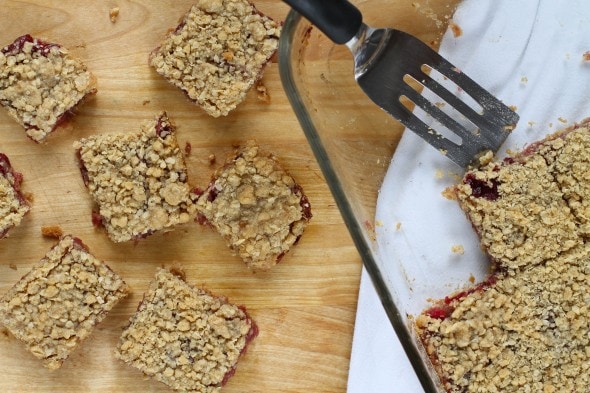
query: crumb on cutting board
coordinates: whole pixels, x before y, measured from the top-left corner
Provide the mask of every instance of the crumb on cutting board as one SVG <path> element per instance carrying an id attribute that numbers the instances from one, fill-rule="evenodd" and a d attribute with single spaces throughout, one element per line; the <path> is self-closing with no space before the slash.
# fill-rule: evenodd
<path id="1" fill-rule="evenodd" d="M 114 23 L 116 22 L 119 15 L 120 8 L 118 7 L 114 7 L 109 10 L 109 14 L 110 20 L 113 24 Z"/>
<path id="2" fill-rule="evenodd" d="M 42 226 L 41 229 L 42 236 L 46 237 L 55 238 L 60 238 L 63 236 L 63 232 L 62 228 L 58 225 L 45 225 L 47 226 Z"/>
<path id="3" fill-rule="evenodd" d="M 268 104 L 271 102 L 271 98 L 266 87 L 262 82 L 258 82 L 256 86 L 257 96 L 258 100 L 266 104 Z"/>

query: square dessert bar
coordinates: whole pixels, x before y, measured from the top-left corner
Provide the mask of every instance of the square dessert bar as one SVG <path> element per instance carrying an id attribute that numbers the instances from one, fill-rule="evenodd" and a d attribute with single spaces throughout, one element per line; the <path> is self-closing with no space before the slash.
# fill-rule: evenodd
<path id="1" fill-rule="evenodd" d="M 151 66 L 171 83 L 184 91 L 189 98 L 196 103 L 210 115 L 216 117 L 226 115 L 244 100 L 248 91 L 262 75 L 263 68 L 277 50 L 280 31 L 280 26 L 271 19 L 259 13 L 251 3 L 246 0 L 198 0 L 184 17 L 178 27 L 167 36 L 160 46 L 153 51 L 149 60 Z"/>
<path id="2" fill-rule="evenodd" d="M 0 153 L 0 238 L 5 237 L 9 230 L 13 227 L 19 224 L 25 215 L 30 210 L 30 206 L 21 191 L 22 174 L 14 171 L 7 156 L 4 154 Z"/>
<path id="3" fill-rule="evenodd" d="M 105 227 L 111 240 L 121 242 L 144 237 L 157 231 L 190 221 L 195 211 L 194 204 L 189 197 L 190 188 L 187 182 L 187 171 L 183 155 L 176 138 L 174 126 L 163 111 L 154 120 L 144 123 L 138 133 L 128 133 L 95 135 L 74 143 L 78 153 L 83 179 L 98 208 L 98 212 L 93 215 L 94 223 Z"/>
<path id="4" fill-rule="evenodd" d="M 59 368 L 81 341 L 90 335 L 94 328 L 120 300 L 127 295 L 127 284 L 105 264 L 93 256 L 79 239 L 68 235 L 62 238 L 30 272 L 14 285 L 0 301 L 0 322 L 17 338 L 22 341 L 33 355 L 43 361 L 45 367 L 52 369 Z"/>
<path id="5" fill-rule="evenodd" d="M 41 142 L 73 113 L 74 108 L 86 98 L 96 92 L 96 85 L 95 78 L 87 69 L 83 63 L 69 55 L 66 49 L 57 44 L 45 42 L 29 35 L 25 35 L 18 38 L 11 44 L 0 50 L 0 104 L 6 108 L 10 116 L 25 128 L 27 136 L 36 142 Z"/>
<path id="6" fill-rule="evenodd" d="M 499 163 L 493 161 L 481 168 L 467 172 L 462 182 L 454 190 L 461 206 L 478 233 L 483 247 L 501 268 L 517 268 L 531 264 L 540 263 L 574 247 L 582 241 L 582 235 L 590 232 L 589 216 L 590 207 L 590 132 L 586 122 L 575 127 L 559 132 L 531 145 L 522 152 Z"/>
<path id="7" fill-rule="evenodd" d="M 222 387 L 234 373 L 239 359 L 249 343 L 258 333 L 257 327 L 242 307 L 231 304 L 224 298 L 213 295 L 201 289 L 195 288 L 165 269 L 159 269 L 136 313 L 130 320 L 130 324 L 122 334 L 117 351 L 117 357 L 146 374 L 178 391 L 208 393 L 219 392 Z"/>
<path id="8" fill-rule="evenodd" d="M 212 225 L 225 239 L 228 245 L 253 271 L 270 269 L 297 243 L 312 216 L 310 204 L 302 189 L 282 167 L 273 155 L 262 152 L 253 140 L 244 145 L 215 173 L 212 181 L 206 190 L 194 190 L 199 196 L 197 203 L 200 223 Z"/>

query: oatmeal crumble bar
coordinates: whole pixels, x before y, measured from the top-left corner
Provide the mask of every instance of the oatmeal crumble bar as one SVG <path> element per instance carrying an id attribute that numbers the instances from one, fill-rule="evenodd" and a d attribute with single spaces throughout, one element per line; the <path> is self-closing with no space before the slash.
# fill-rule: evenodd
<path id="1" fill-rule="evenodd" d="M 98 207 L 98 213 L 93 216 L 94 223 L 106 227 L 108 235 L 113 242 L 122 242 L 147 236 L 157 231 L 173 227 L 174 225 L 189 222 L 195 211 L 195 207 L 189 196 L 190 189 L 187 180 L 187 171 L 183 155 L 176 138 L 174 127 L 164 112 L 151 121 L 144 123 L 139 133 L 106 134 L 93 136 L 75 143 L 74 147 L 78 152 L 83 180 Z"/>
<path id="2" fill-rule="evenodd" d="M 184 17 L 178 27 L 167 36 L 161 45 L 152 52 L 149 61 L 154 68 L 171 83 L 184 91 L 189 98 L 196 103 L 210 115 L 216 117 L 226 115 L 245 99 L 247 91 L 261 78 L 263 69 L 277 49 L 280 32 L 280 26 L 270 18 L 259 13 L 254 6 L 246 0 L 198 0 Z"/>
<path id="3" fill-rule="evenodd" d="M 443 379 L 443 383 L 449 392 L 586 392 L 590 383 L 590 333 L 588 319 L 590 311 L 590 246 L 586 244 L 570 250 L 543 264 L 532 265 L 498 278 L 492 285 L 456 298 L 448 299 L 445 305 L 448 309 L 448 315 L 433 315 L 429 311 L 417 318 L 417 324 L 425 338 L 426 350 L 433 356 L 434 364 Z"/>
<path id="4" fill-rule="evenodd" d="M 27 136 L 36 142 L 43 142 L 51 132 L 71 116 L 76 106 L 89 96 L 96 93 L 96 85 L 95 78 L 87 69 L 83 63 L 69 55 L 67 50 L 58 44 L 45 42 L 29 35 L 25 35 L 18 38 L 11 44 L 3 48 L 0 52 L 0 104 L 6 108 L 10 116 L 25 128 Z"/>
<path id="5" fill-rule="evenodd" d="M 5 237 L 10 229 L 19 224 L 30 209 L 29 203 L 27 201 L 21 191 L 22 174 L 14 171 L 7 156 L 4 154 L 0 153 L 0 238 Z"/>
<path id="6" fill-rule="evenodd" d="M 273 155 L 262 152 L 253 140 L 244 145 L 215 173 L 212 181 L 206 190 L 194 190 L 199 195 L 197 206 L 200 222 L 212 225 L 225 239 L 228 245 L 254 271 L 271 269 L 299 239 L 312 216 L 309 202 L 302 189 L 282 167 Z"/>
<path id="7" fill-rule="evenodd" d="M 193 287 L 167 270 L 159 269 L 136 313 L 130 320 L 130 324 L 122 334 L 116 354 L 118 358 L 148 375 L 178 391 L 210 393 L 219 392 L 223 386 L 234 373 L 239 359 L 249 343 L 258 333 L 257 327 L 242 307 L 231 304 L 224 298 L 213 295 L 201 289 Z"/>
<path id="8" fill-rule="evenodd" d="M 588 213 L 590 209 L 590 121 L 584 122 L 549 136 L 500 163 L 492 162 L 482 168 L 469 171 L 453 191 L 480 236 L 482 244 L 492 259 L 494 271 L 484 282 L 448 297 L 423 312 L 415 321 L 419 335 L 447 392 L 586 392 L 590 379 L 590 324 L 587 317 L 590 310 L 590 251 Z"/>
<path id="9" fill-rule="evenodd" d="M 33 355 L 43 361 L 45 367 L 52 369 L 59 368 L 81 341 L 90 335 L 94 328 L 120 300 L 127 295 L 127 284 L 105 264 L 90 254 L 86 246 L 77 238 L 68 235 L 62 238 L 31 271 L 20 280 L 0 301 L 0 322 L 17 338 L 22 341 Z"/>
<path id="10" fill-rule="evenodd" d="M 580 235 L 585 229 L 575 217 L 576 210 L 584 209 L 590 202 L 577 195 L 571 195 L 573 191 L 564 186 L 564 182 L 574 182 L 575 172 L 568 172 L 571 166 L 577 166 L 577 176 L 583 176 L 583 165 L 590 167 L 590 149 L 584 154 L 570 154 L 575 150 L 590 147 L 589 131 L 586 126 L 552 136 L 531 146 L 521 153 L 500 163 L 491 162 L 482 168 L 467 172 L 462 183 L 455 188 L 458 201 L 478 233 L 483 247 L 501 267 L 514 268 L 542 262 L 581 243 Z M 590 184 L 587 180 L 575 185 L 590 190 Z"/>

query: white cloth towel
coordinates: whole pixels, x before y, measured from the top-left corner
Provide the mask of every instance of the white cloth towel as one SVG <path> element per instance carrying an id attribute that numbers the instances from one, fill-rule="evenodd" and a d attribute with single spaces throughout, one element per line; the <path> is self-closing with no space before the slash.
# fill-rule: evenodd
<path id="1" fill-rule="evenodd" d="M 499 154 L 503 155 L 506 149 L 516 150 L 555 131 L 590 117 L 590 63 L 583 54 L 590 53 L 590 3 L 586 0 L 465 0 L 456 11 L 453 21 L 463 32 L 456 38 L 450 30 L 444 35 L 440 50 L 442 55 L 506 103 L 515 106 L 520 116 L 520 122 Z M 432 176 L 435 171 L 459 171 L 453 164 L 408 130 L 403 136 L 382 187 L 377 216 L 385 228 L 378 228 L 378 246 L 382 258 L 420 258 L 435 266 L 445 264 L 444 258 L 482 259 L 478 242 L 469 224 L 458 208 L 449 210 L 449 201 L 444 202 L 445 209 L 438 208 L 442 202 L 441 191 L 455 180 L 450 178 L 442 181 Z M 360 289 L 348 384 L 348 393 L 410 393 L 423 391 L 384 312 L 367 274 L 363 272 Z M 449 245 L 459 243 L 465 247 L 465 255 L 452 257 Z M 401 221 L 405 230 L 403 241 L 397 240 L 394 225 Z M 421 247 L 427 239 L 431 242 L 428 247 Z M 384 207 L 389 198 L 396 202 Z M 403 169 L 405 176 L 394 176 Z M 428 235 L 424 234 L 424 225 L 428 225 Z"/>

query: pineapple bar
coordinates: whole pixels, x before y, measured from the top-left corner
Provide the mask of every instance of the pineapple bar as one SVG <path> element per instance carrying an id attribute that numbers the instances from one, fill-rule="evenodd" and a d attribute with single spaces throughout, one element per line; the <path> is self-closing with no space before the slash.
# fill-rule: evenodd
<path id="1" fill-rule="evenodd" d="M 197 201 L 198 221 L 212 226 L 226 241 L 231 250 L 243 259 L 249 268 L 254 271 L 265 271 L 277 264 L 293 245 L 297 243 L 312 216 L 310 204 L 302 189 L 282 167 L 273 155 L 262 152 L 254 141 L 250 141 L 242 147 L 214 174 L 213 179 L 207 189 L 193 191 L 199 196 Z"/>
<path id="2" fill-rule="evenodd" d="M 0 301 L 0 322 L 17 338 L 22 341 L 33 355 L 43 361 L 44 366 L 50 369 L 58 369 L 81 342 L 91 334 L 95 326 L 103 320 L 107 314 L 128 292 L 126 283 L 105 264 L 92 255 L 80 239 L 67 235 L 62 238 L 31 271 L 12 287 Z"/>
<path id="3" fill-rule="evenodd" d="M 228 303 L 226 299 L 191 286 L 168 270 L 159 269 L 130 323 L 120 338 L 116 356 L 128 364 L 177 391 L 189 392 L 214 393 L 218 392 L 234 373 L 239 359 L 249 344 L 258 334 L 257 326 L 248 315 L 243 307 Z"/>
<path id="4" fill-rule="evenodd" d="M 247 0 L 198 0 L 183 18 L 179 26 L 167 36 L 160 46 L 150 54 L 149 64 L 172 84 L 184 91 L 187 96 L 213 117 L 225 116 L 244 100 L 247 93 L 261 77 L 265 66 L 277 49 L 280 32 L 280 26 L 270 18 L 263 15 Z"/>
<path id="5" fill-rule="evenodd" d="M 145 237 L 159 230 L 170 229 L 175 225 L 190 221 L 195 211 L 194 204 L 190 198 L 190 188 L 187 182 L 187 170 L 182 152 L 177 141 L 174 127 L 164 111 L 153 120 L 145 123 L 137 133 L 106 134 L 93 136 L 76 142 L 74 146 L 78 153 L 82 177 L 98 209 L 93 215 L 93 222 L 98 226 L 104 226 L 110 239 L 116 243 Z"/>
<path id="6" fill-rule="evenodd" d="M 23 35 L 0 51 L 0 104 L 5 107 L 9 115 L 25 128 L 27 137 L 38 143 L 42 142 L 59 126 L 72 116 L 75 108 L 90 96 L 96 93 L 96 80 L 83 63 L 71 56 L 65 48 L 57 44 L 46 42 L 28 35 Z"/>

